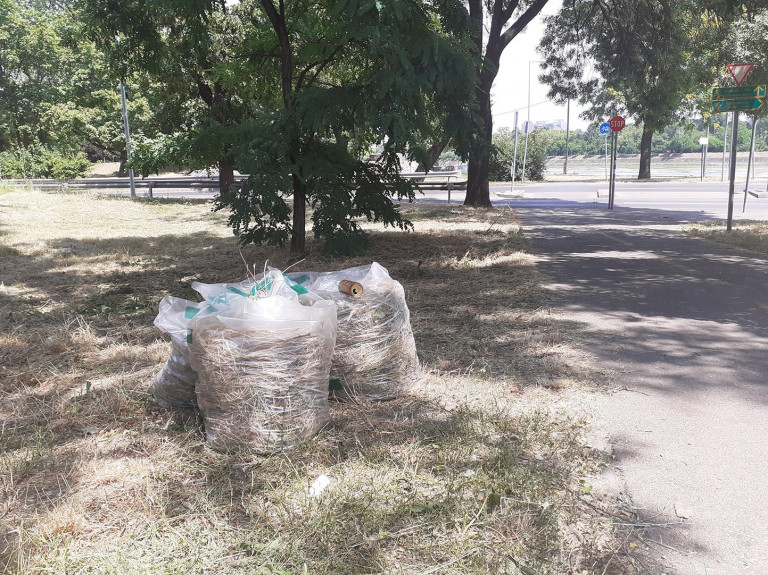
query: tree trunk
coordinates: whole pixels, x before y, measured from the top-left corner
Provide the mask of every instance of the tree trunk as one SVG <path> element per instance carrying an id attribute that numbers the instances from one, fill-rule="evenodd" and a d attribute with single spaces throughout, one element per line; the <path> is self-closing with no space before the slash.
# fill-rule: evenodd
<path id="1" fill-rule="evenodd" d="M 491 109 L 491 101 L 490 88 L 492 84 L 492 78 L 488 86 L 485 82 L 480 81 L 476 93 L 478 110 L 478 114 L 481 120 L 481 124 L 478 129 L 477 140 L 470 153 L 468 172 L 467 190 L 464 205 L 478 207 L 484 207 L 491 206 L 488 177 L 493 128 Z"/>
<path id="2" fill-rule="evenodd" d="M 491 206 L 488 181 L 489 171 L 489 157 L 491 149 L 493 130 L 491 111 L 491 89 L 499 68 L 502 53 L 510 43 L 542 10 L 549 0 L 532 0 L 526 3 L 495 0 L 488 2 L 481 0 L 468 0 L 469 15 L 473 28 L 473 51 L 479 65 L 476 94 L 478 114 L 481 123 L 475 144 L 470 153 L 469 170 L 465 205 L 476 206 Z M 483 51 L 483 37 L 488 40 Z"/>
<path id="3" fill-rule="evenodd" d="M 428 165 L 424 165 L 420 162 L 415 170 L 418 172 L 426 172 L 432 169 L 445 149 L 450 143 L 450 137 L 444 137 L 431 145 L 426 152 Z"/>
<path id="4" fill-rule="evenodd" d="M 124 149 L 120 151 L 119 160 L 118 177 L 125 177 L 128 175 L 126 163 L 127 163 L 127 151 Z"/>
<path id="5" fill-rule="evenodd" d="M 306 185 L 296 175 L 292 176 L 293 188 L 293 217 L 290 253 L 295 256 L 303 256 L 306 252 L 305 244 L 306 242 Z"/>
<path id="6" fill-rule="evenodd" d="M 640 146 L 640 162 L 638 180 L 649 180 L 651 177 L 651 162 L 652 140 L 654 130 L 651 124 L 646 121 L 643 124 L 643 131 Z"/>
<path id="7" fill-rule="evenodd" d="M 219 182 L 220 196 L 226 196 L 230 194 L 232 186 L 234 183 L 234 158 L 230 157 L 221 158 L 218 162 L 219 172 Z"/>

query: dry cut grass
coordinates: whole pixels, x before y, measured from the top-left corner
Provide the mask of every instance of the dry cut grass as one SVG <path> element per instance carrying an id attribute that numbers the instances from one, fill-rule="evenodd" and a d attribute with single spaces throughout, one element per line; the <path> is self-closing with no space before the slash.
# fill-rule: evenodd
<path id="1" fill-rule="evenodd" d="M 606 455 L 589 446 L 589 386 L 599 377 L 566 328 L 552 312 L 514 213 L 422 205 L 404 207 L 417 226 L 414 233 L 375 230 L 369 258 L 331 260 L 314 252 L 295 269 L 333 270 L 376 260 L 405 286 L 424 375 L 406 395 L 392 402 L 364 405 L 333 403 L 331 424 L 305 446 L 277 455 L 221 454 L 207 447 L 197 414 L 166 412 L 153 401 L 148 387 L 169 353 L 169 344 L 151 324 L 164 294 L 193 298 L 189 283 L 236 280 L 245 277 L 240 251 L 221 214 L 213 214 L 207 204 L 131 201 L 84 193 L 68 194 L 18 190 L 0 194 L 0 571 L 11 573 L 128 573 L 488 574 L 633 573 L 636 567 L 612 521 L 624 511 L 590 493 L 590 478 L 606 462 Z M 249 262 L 285 268 L 290 260 L 287 250 L 245 247 L 241 254 Z M 321 497 L 311 497 L 307 488 L 322 474 L 331 479 Z"/>
<path id="2" fill-rule="evenodd" d="M 689 224 L 684 227 L 685 231 L 691 235 L 735 247 L 763 254 L 768 254 L 768 222 L 760 221 L 740 221 L 732 223 L 732 230 L 728 233 L 725 223 L 720 222 L 714 223 L 705 223 Z"/>

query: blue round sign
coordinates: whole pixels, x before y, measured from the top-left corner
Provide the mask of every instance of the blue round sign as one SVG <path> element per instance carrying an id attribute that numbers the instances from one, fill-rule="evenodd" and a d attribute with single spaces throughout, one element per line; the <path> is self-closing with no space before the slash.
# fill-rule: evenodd
<path id="1" fill-rule="evenodd" d="M 611 129 L 610 130 L 610 125 L 608 122 L 604 122 L 599 126 L 599 130 L 600 134 L 604 135 L 608 135 L 610 133 Z"/>

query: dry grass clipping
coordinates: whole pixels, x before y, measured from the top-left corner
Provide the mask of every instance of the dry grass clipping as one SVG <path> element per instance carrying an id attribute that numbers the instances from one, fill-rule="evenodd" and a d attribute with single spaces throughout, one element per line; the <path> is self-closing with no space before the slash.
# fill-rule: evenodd
<path id="1" fill-rule="evenodd" d="M 759 221 L 742 221 L 733 223 L 731 232 L 728 232 L 724 223 L 702 224 L 689 224 L 684 226 L 684 230 L 691 235 L 726 245 L 743 249 L 762 254 L 768 254 L 768 223 Z"/>
<path id="2" fill-rule="evenodd" d="M 312 252 L 303 269 L 334 270 L 378 260 L 405 288 L 424 379 L 395 401 L 361 405 L 331 402 L 331 423 L 312 440 L 292 451 L 272 456 L 219 454 L 207 445 L 197 418 L 182 418 L 158 406 L 147 392 L 171 347 L 151 323 L 165 294 L 192 299 L 191 281 L 214 283 L 241 279 L 244 274 L 238 247 L 220 215 L 204 204 L 132 201 L 91 195 L 13 191 L 0 194 L 0 526 L 0 571 L 11 573 L 282 573 L 341 574 L 634 573 L 637 566 L 617 538 L 611 515 L 618 511 L 582 488 L 606 458 L 586 443 L 590 405 L 581 400 L 584 387 L 598 376 L 568 330 L 550 311 L 522 231 L 511 213 L 419 205 L 405 207 L 416 226 L 414 234 L 374 230 L 370 258 L 329 259 Z M 288 250 L 245 247 L 246 261 L 286 268 Z M 322 474 L 331 479 L 322 496 L 310 496 L 308 486 Z"/>

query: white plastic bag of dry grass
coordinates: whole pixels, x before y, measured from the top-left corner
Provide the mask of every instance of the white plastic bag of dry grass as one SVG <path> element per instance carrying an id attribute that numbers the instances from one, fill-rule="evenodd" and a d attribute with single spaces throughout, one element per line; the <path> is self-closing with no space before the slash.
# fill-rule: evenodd
<path id="1" fill-rule="evenodd" d="M 164 332 L 170 335 L 172 344 L 170 356 L 161 370 L 156 374 L 151 391 L 155 399 L 161 406 L 171 409 L 187 409 L 196 407 L 195 382 L 194 374 L 189 361 L 188 332 L 190 320 L 206 305 L 170 296 L 165 296 L 159 306 L 159 312 L 154 321 L 154 325 Z"/>
<path id="2" fill-rule="evenodd" d="M 331 371 L 331 390 L 340 385 L 334 392 L 337 396 L 371 400 L 387 400 L 397 396 L 419 375 L 419 364 L 404 290 L 401 284 L 392 278 L 384 267 L 375 262 L 368 265 L 337 271 L 317 274 L 316 278 L 308 287 L 309 291 L 335 303 L 338 309 L 338 332 Z M 339 291 L 339 283 L 343 280 L 360 283 L 363 287 L 363 295 L 358 297 L 347 295 Z"/>
<path id="3" fill-rule="evenodd" d="M 197 374 L 197 401 L 205 420 L 207 438 L 212 447 L 225 451 L 248 450 L 263 453 L 291 448 L 309 439 L 330 421 L 328 398 L 328 382 L 336 336 L 336 307 L 332 302 L 320 301 L 310 306 L 300 304 L 296 293 L 276 274 L 272 274 L 268 290 L 247 297 L 231 298 L 216 311 L 204 310 L 191 321 L 190 362 Z"/>

